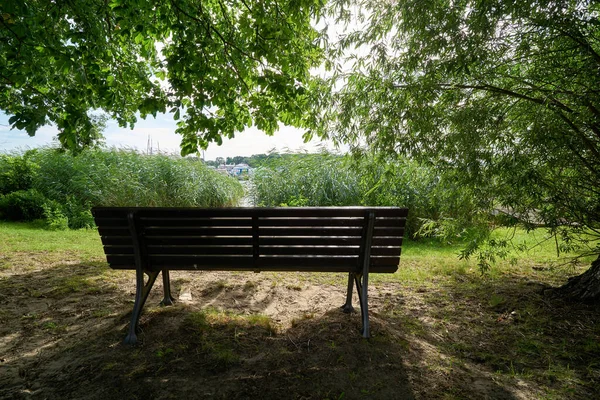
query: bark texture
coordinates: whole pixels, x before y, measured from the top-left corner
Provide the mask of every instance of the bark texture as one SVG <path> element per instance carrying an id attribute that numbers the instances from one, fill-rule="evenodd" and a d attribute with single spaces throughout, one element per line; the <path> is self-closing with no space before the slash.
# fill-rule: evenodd
<path id="1" fill-rule="evenodd" d="M 587 271 L 580 275 L 570 278 L 568 282 L 555 290 L 555 294 L 571 299 L 579 301 L 588 302 L 600 303 L 600 256 L 599 256 Z"/>

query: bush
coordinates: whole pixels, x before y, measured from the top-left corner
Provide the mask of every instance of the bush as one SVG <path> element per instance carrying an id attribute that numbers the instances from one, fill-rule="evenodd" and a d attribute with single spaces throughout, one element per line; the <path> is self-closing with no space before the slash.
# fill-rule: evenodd
<path id="1" fill-rule="evenodd" d="M 406 228 L 407 235 L 414 237 L 418 233 L 424 236 L 442 236 L 447 240 L 463 239 L 470 234 L 468 227 L 476 229 L 479 223 L 487 223 L 487 215 L 477 211 L 481 209 L 474 201 L 475 196 L 464 188 L 456 186 L 451 176 L 440 174 L 430 168 L 404 158 L 388 158 L 365 155 L 361 157 L 341 156 L 325 153 L 315 154 L 296 154 L 276 155 L 264 161 L 253 176 L 253 194 L 255 204 L 263 206 L 391 206 L 406 207 L 410 210 Z"/>
<path id="2" fill-rule="evenodd" d="M 61 205 L 57 202 L 49 200 L 44 204 L 44 219 L 40 221 L 41 225 L 44 229 L 53 230 L 65 230 L 69 228 L 69 219 L 63 214 Z"/>
<path id="3" fill-rule="evenodd" d="M 0 195 L 7 194 L 17 191 L 25 191 L 31 188 L 37 172 L 39 168 L 38 165 L 31 161 L 29 157 L 34 151 L 28 151 L 22 156 L 13 156 L 5 154 L 0 154 Z"/>
<path id="4" fill-rule="evenodd" d="M 44 218 L 44 206 L 48 200 L 40 192 L 34 189 L 30 189 L 28 190 L 20 190 L 4 195 L 0 199 L 0 217 L 3 219 L 13 221 L 30 221 Z"/>

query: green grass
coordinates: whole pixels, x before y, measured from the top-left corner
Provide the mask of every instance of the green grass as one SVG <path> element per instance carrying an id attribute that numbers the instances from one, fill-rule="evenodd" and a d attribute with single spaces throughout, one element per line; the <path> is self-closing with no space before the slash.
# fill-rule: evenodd
<path id="1" fill-rule="evenodd" d="M 0 254 L 19 253 L 61 253 L 66 254 L 71 253 L 75 253 L 83 259 L 102 259 L 104 255 L 99 235 L 96 229 L 89 229 L 58 231 L 48 231 L 37 228 L 35 224 L 31 223 L 5 222 L 0 220 Z"/>

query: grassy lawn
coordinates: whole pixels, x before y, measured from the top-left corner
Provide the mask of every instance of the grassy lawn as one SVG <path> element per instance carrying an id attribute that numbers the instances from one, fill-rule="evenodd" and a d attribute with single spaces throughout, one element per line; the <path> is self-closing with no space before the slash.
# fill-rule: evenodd
<path id="1" fill-rule="evenodd" d="M 193 301 L 179 301 L 175 307 L 159 308 L 160 286 L 152 291 L 142 321 L 141 345 L 132 348 L 122 345 L 136 287 L 132 271 L 114 271 L 107 268 L 97 231 L 43 231 L 28 224 L 0 223 L 0 369 L 0 398 L 82 398 L 91 399 L 152 398 L 305 398 L 325 399 L 360 398 L 477 399 L 583 399 L 600 398 L 600 317 L 596 306 L 570 303 L 545 295 L 546 289 L 564 283 L 569 276 L 584 271 L 590 260 L 571 265 L 565 257 L 557 258 L 553 240 L 524 253 L 513 252 L 508 259 L 499 261 L 488 274 L 481 276 L 474 260 L 458 260 L 459 247 L 430 241 L 408 242 L 403 246 L 400 270 L 394 274 L 373 275 L 370 298 L 373 338 L 367 341 L 359 335 L 360 314 L 348 316 L 337 310 L 343 301 L 346 277 L 340 274 L 248 273 L 181 273 L 172 275 L 175 297 L 188 293 Z M 534 243 L 544 234 L 517 232 L 517 242 Z"/>

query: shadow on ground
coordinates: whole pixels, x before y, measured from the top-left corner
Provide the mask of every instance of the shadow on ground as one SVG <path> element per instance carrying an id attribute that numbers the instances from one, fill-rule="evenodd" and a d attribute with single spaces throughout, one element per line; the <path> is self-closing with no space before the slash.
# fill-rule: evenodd
<path id="1" fill-rule="evenodd" d="M 41 269 L 0 275 L 0 399 L 190 399 L 197 398 L 250 399 L 460 399 L 599 398 L 600 319 L 594 306 L 573 305 L 545 298 L 537 285 L 530 285 L 519 278 L 507 278 L 493 284 L 466 277 L 414 287 L 384 281 L 370 288 L 372 339 L 366 340 L 360 336 L 360 314 L 346 315 L 333 305 L 344 299 L 344 286 L 299 281 L 293 274 L 280 274 L 271 282 L 271 275 L 184 274 L 172 280 L 176 292 L 189 288 L 196 302 L 161 308 L 156 306 L 162 297 L 160 283 L 153 289 L 141 321 L 140 345 L 133 347 L 123 345 L 135 291 L 133 273 L 110 271 L 105 264 L 64 263 Z M 292 320 L 279 320 L 280 310 L 287 307 Z M 297 302 L 300 297 L 315 305 L 311 308 Z"/>
<path id="2" fill-rule="evenodd" d="M 384 308 L 382 315 L 387 323 L 401 326 L 400 330 L 410 343 L 411 355 L 404 356 L 408 360 L 417 360 L 416 365 L 406 365 L 414 387 L 429 386 L 434 393 L 446 393 L 452 398 L 485 398 L 500 399 L 517 397 L 525 399 L 536 398 L 585 399 L 600 398 L 600 316 L 597 305 L 574 303 L 544 295 L 545 286 L 529 279 L 507 275 L 500 280 L 494 281 L 465 276 L 458 276 L 443 283 L 415 289 L 413 295 Z M 415 367 L 430 373 L 412 373 Z"/>
<path id="3" fill-rule="evenodd" d="M 173 307 L 148 307 L 141 318 L 140 345 L 133 347 L 121 344 L 126 331 L 133 298 L 132 276 L 114 273 L 101 264 L 91 265 L 69 263 L 44 269 L 3 276 L 0 282 L 0 300 L 3 304 L 0 346 L 1 351 L 0 398 L 31 399 L 143 399 L 219 398 L 304 399 L 380 398 L 413 399 L 414 395 L 403 365 L 406 342 L 390 343 L 385 335 L 377 335 L 368 342 L 359 334 L 360 314 L 346 315 L 336 308 L 317 313 L 300 313 L 289 326 L 284 327 L 258 312 L 239 313 L 238 306 L 255 309 L 271 305 L 279 295 L 294 296 L 300 288 L 270 287 L 262 292 L 257 303 L 257 285 L 238 279 L 236 283 L 208 282 L 196 295 L 201 304 L 220 303 L 221 309 L 179 303 Z M 152 292 L 147 304 L 159 303 L 161 289 L 159 284 Z M 236 307 L 222 309 L 226 299 L 231 299 Z M 175 281 L 176 287 L 188 281 Z M 331 291 L 331 286 L 324 285 L 323 289 Z"/>

